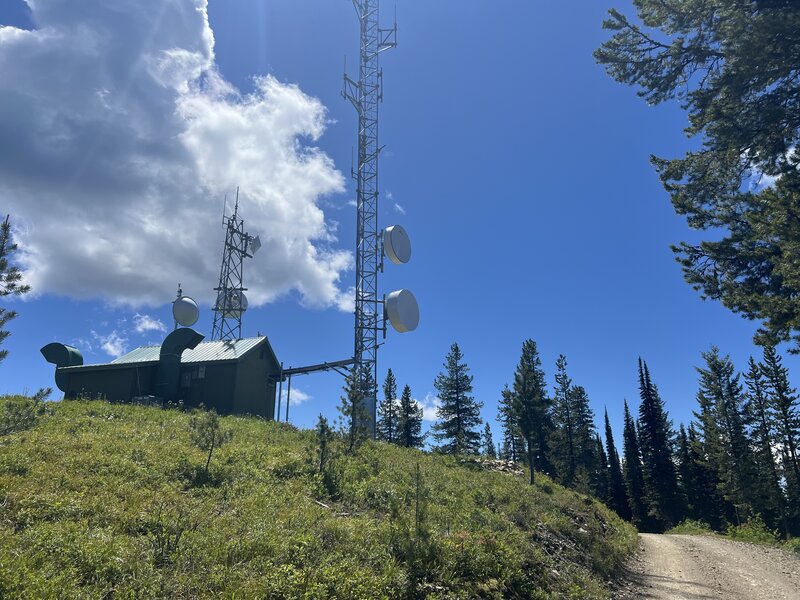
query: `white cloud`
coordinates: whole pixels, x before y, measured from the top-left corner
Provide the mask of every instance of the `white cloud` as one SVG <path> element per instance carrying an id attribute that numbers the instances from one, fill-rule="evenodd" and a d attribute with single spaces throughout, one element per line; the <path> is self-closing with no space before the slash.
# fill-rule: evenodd
<path id="1" fill-rule="evenodd" d="M 128 339 L 123 337 L 115 330 L 106 335 L 102 335 L 92 330 L 91 333 L 92 337 L 100 344 L 100 348 L 107 354 L 112 357 L 116 358 L 128 352 L 128 347 L 127 345 Z"/>
<path id="2" fill-rule="evenodd" d="M 428 421 L 435 421 L 438 417 L 437 410 L 441 403 L 440 399 L 436 396 L 429 392 L 428 392 L 422 400 L 414 399 L 418 406 L 422 407 L 423 413 L 423 420 Z"/>
<path id="3" fill-rule="evenodd" d="M 767 188 L 773 188 L 780 176 L 773 176 L 762 173 L 758 173 L 751 176 L 748 181 L 749 191 L 757 193 Z"/>
<path id="4" fill-rule="evenodd" d="M 291 405 L 294 406 L 301 404 L 313 398 L 310 395 L 298 388 L 292 388 L 291 393 Z M 287 396 L 288 391 L 285 386 L 281 394 L 282 401 L 285 403 Z"/>
<path id="5" fill-rule="evenodd" d="M 749 192 L 758 193 L 768 188 L 774 188 L 781 176 L 780 174 L 776 175 L 767 174 L 760 170 L 757 163 L 753 164 L 747 156 L 743 154 L 742 159 L 751 163 L 751 168 L 749 173 L 745 180 L 745 187 Z M 782 157 L 785 165 L 794 165 L 794 168 L 800 170 L 800 155 L 798 154 L 796 146 L 792 145 Z"/>
<path id="6" fill-rule="evenodd" d="M 140 334 L 141 334 L 151 331 L 166 332 L 167 329 L 164 323 L 157 319 L 145 314 L 137 314 L 133 317 L 135 331 Z"/>
<path id="7" fill-rule="evenodd" d="M 355 308 L 355 287 L 349 287 L 346 291 L 339 293 L 336 299 L 336 304 L 339 310 L 343 312 L 354 312 Z"/>
<path id="8" fill-rule="evenodd" d="M 403 207 L 399 204 L 395 202 L 394 204 L 394 208 L 396 212 L 402 215 L 406 215 L 406 211 L 404 207 Z"/>
<path id="9" fill-rule="evenodd" d="M 82 338 L 76 338 L 71 341 L 71 343 L 73 346 L 85 352 L 90 352 L 94 349 L 91 343 L 88 339 Z"/>
<path id="10" fill-rule="evenodd" d="M 133 307 L 162 305 L 172 297 L 175 281 L 181 281 L 187 294 L 210 304 L 219 272 L 218 262 L 224 233 L 220 225 L 221 199 L 241 185 L 240 204 L 249 232 L 260 235 L 263 247 L 246 269 L 249 302 L 255 307 L 296 289 L 306 306 L 342 306 L 341 276 L 352 267 L 352 253 L 335 247 L 335 230 L 319 206 L 323 199 L 344 190 L 344 179 L 327 155 L 314 146 L 328 122 L 325 106 L 299 89 L 269 76 L 254 79 L 255 91 L 245 96 L 220 77 L 214 62 L 214 38 L 207 17 L 207 0 L 142 0 L 122 3 L 103 0 L 38 0 L 29 3 L 38 29 L 29 31 L 0 26 L 0 205 L 15 217 L 23 267 L 35 293 L 53 293 L 76 298 L 98 298 Z"/>

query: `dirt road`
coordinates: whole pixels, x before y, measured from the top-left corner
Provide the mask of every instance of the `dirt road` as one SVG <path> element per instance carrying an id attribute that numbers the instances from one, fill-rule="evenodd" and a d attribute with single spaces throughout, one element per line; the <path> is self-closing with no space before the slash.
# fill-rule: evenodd
<path id="1" fill-rule="evenodd" d="M 800 560 L 779 549 L 759 546 L 712 537 L 681 535 L 640 534 L 641 548 L 630 564 L 629 578 L 614 598 L 622 599 L 675 600 L 679 599 L 698 600 L 800 600 Z"/>

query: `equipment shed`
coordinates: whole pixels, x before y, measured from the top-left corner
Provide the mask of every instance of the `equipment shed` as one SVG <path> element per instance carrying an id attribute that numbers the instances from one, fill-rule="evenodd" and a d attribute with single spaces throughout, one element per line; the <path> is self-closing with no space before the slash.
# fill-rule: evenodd
<path id="1" fill-rule="evenodd" d="M 188 329 L 178 330 L 169 335 L 161 346 L 147 346 L 138 348 L 107 364 L 68 366 L 57 366 L 56 381 L 67 399 L 83 396 L 105 398 L 112 401 L 129 401 L 136 397 L 153 396 L 194 407 L 202 404 L 206 408 L 212 408 L 221 414 L 250 414 L 272 419 L 274 414 L 276 386 L 281 374 L 281 367 L 266 336 L 227 341 L 191 342 L 174 341 L 194 334 L 198 340 L 203 337 Z"/>

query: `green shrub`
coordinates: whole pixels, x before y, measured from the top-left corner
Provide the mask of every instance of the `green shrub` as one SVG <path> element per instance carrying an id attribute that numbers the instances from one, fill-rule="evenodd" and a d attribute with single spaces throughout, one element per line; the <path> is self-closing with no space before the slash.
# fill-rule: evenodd
<path id="1" fill-rule="evenodd" d="M 714 533 L 710 526 L 703 521 L 690 519 L 686 519 L 669 530 L 664 533 L 669 534 L 705 535 L 710 535 Z"/>
<path id="2" fill-rule="evenodd" d="M 800 538 L 793 538 L 784 543 L 784 549 L 800 554 Z"/>
<path id="3" fill-rule="evenodd" d="M 44 391 L 40 390 L 34 397 L 10 396 L 0 399 L 0 436 L 13 434 L 33 428 L 41 416 L 47 412 Z"/>
<path id="4" fill-rule="evenodd" d="M 182 538 L 187 531 L 194 531 L 198 528 L 199 520 L 196 515 L 191 514 L 181 507 L 172 508 L 162 503 L 143 516 L 138 531 L 146 536 L 150 544 L 154 566 L 159 567 L 172 563 L 173 559 L 179 551 Z"/>
<path id="5" fill-rule="evenodd" d="M 748 521 L 738 526 L 730 526 L 725 534 L 734 540 L 764 545 L 776 545 L 778 538 L 777 533 L 768 529 L 759 514 L 751 517 Z"/>

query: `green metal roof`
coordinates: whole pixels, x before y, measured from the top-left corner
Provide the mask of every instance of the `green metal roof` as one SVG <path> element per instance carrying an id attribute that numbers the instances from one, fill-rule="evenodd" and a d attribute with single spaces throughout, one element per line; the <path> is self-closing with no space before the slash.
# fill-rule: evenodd
<path id="1" fill-rule="evenodd" d="M 194 363 L 200 363 L 238 360 L 267 340 L 265 336 L 228 341 L 216 341 L 202 342 L 193 349 L 186 349 L 181 356 L 181 364 Z M 109 364 L 116 365 L 150 362 L 158 362 L 161 346 L 147 346 L 138 348 L 114 360 Z"/>

